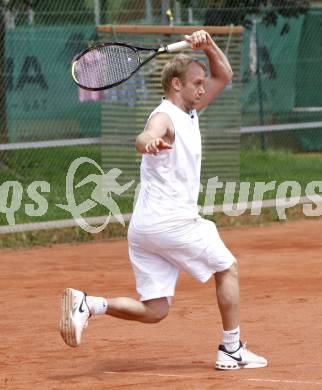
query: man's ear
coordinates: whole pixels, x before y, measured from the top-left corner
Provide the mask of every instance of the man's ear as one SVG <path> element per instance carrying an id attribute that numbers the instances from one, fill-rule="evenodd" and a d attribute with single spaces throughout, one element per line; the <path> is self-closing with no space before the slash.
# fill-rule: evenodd
<path id="1" fill-rule="evenodd" d="M 182 84 L 179 78 L 178 77 L 174 77 L 171 82 L 172 88 L 177 92 L 179 92 L 181 90 L 182 86 Z"/>

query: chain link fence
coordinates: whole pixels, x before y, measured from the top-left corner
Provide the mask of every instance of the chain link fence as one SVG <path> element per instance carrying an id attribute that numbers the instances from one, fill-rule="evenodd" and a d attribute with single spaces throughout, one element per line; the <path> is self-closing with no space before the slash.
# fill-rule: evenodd
<path id="1" fill-rule="evenodd" d="M 238 59 L 240 65 L 241 99 L 240 103 L 241 123 L 240 181 L 297 180 L 304 185 L 310 181 L 320 179 L 322 142 L 322 83 L 320 73 L 322 58 L 322 2 L 295 1 L 232 1 L 190 0 L 183 1 L 135 0 L 31 1 L 1 0 L 0 8 L 0 225 L 8 225 L 7 210 L 13 202 L 14 189 L 18 189 L 17 210 L 13 212 L 14 223 L 67 219 L 70 215 L 54 205 L 66 203 L 66 174 L 71 163 L 80 156 L 87 156 L 102 165 L 102 152 L 100 144 L 103 122 L 110 121 L 101 109 L 108 104 L 105 93 L 89 93 L 75 87 L 70 76 L 70 62 L 74 55 L 100 39 L 95 26 L 101 24 L 154 25 L 168 24 L 176 26 L 207 26 L 244 25 L 242 53 Z M 37 180 L 50 183 L 49 191 L 43 193 L 49 206 L 46 214 L 36 208 L 32 216 L 26 214 L 26 205 L 33 203 L 28 193 L 29 185 Z M 98 205 L 88 215 L 103 215 L 106 210 Z M 78 194 L 77 203 L 87 199 L 89 190 Z M 132 205 L 126 201 L 121 212 L 130 212 Z M 80 181 L 87 172 L 86 168 L 78 174 Z M 18 186 L 3 183 L 20 182 Z"/>

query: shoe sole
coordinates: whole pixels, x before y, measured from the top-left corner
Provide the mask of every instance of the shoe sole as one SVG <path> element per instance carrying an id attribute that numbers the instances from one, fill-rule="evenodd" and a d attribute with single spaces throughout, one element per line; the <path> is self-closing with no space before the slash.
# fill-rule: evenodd
<path id="1" fill-rule="evenodd" d="M 263 368 L 267 366 L 267 362 L 266 364 L 262 363 L 250 363 L 240 367 L 241 368 L 252 369 L 259 368 Z"/>
<path id="2" fill-rule="evenodd" d="M 243 365 L 235 364 L 233 362 L 230 364 L 226 362 L 216 362 L 215 367 L 216 369 L 221 370 L 229 370 L 248 369 L 263 368 L 267 366 L 267 364 L 261 363 L 251 363 Z"/>
<path id="3" fill-rule="evenodd" d="M 236 362 L 229 363 L 227 362 L 219 362 L 217 361 L 215 365 L 215 368 L 218 370 L 237 370 L 241 368 Z"/>
<path id="4" fill-rule="evenodd" d="M 61 311 L 60 328 L 60 332 L 63 339 L 66 344 L 72 347 L 77 347 L 78 345 L 76 339 L 75 328 L 73 324 L 72 318 L 72 314 L 74 299 L 72 289 L 67 288 L 63 293 L 61 299 Z"/>

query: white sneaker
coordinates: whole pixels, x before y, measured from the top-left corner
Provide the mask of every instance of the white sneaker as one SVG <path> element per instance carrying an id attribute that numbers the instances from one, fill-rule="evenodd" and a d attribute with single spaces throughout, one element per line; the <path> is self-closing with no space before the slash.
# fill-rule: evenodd
<path id="1" fill-rule="evenodd" d="M 72 347 L 76 347 L 80 345 L 83 330 L 87 327 L 90 314 L 88 306 L 86 302 L 86 293 L 74 289 L 68 288 L 63 292 L 61 299 L 61 309 L 60 332 L 62 337 L 66 344 Z"/>
<path id="2" fill-rule="evenodd" d="M 257 355 L 246 349 L 246 344 L 243 345 L 240 341 L 240 347 L 234 352 L 228 352 L 224 346 L 220 345 L 217 353 L 217 357 L 215 365 L 215 368 L 221 370 L 233 370 L 243 368 L 261 368 L 267 366 L 267 360 L 262 357 Z"/>

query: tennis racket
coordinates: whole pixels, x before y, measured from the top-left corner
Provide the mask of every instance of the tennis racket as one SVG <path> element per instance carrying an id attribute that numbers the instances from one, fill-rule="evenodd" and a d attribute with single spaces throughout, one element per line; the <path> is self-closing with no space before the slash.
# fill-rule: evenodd
<path id="1" fill-rule="evenodd" d="M 176 52 L 190 47 L 189 43 L 185 41 L 182 41 L 158 48 L 146 48 L 134 46 L 125 43 L 117 42 L 111 42 L 96 45 L 85 50 L 74 58 L 72 64 L 72 76 L 77 85 L 82 88 L 87 90 L 96 91 L 112 88 L 124 82 L 137 72 L 140 68 L 159 55 Z M 147 57 L 142 58 L 142 55 L 146 54 L 152 53 Z"/>

